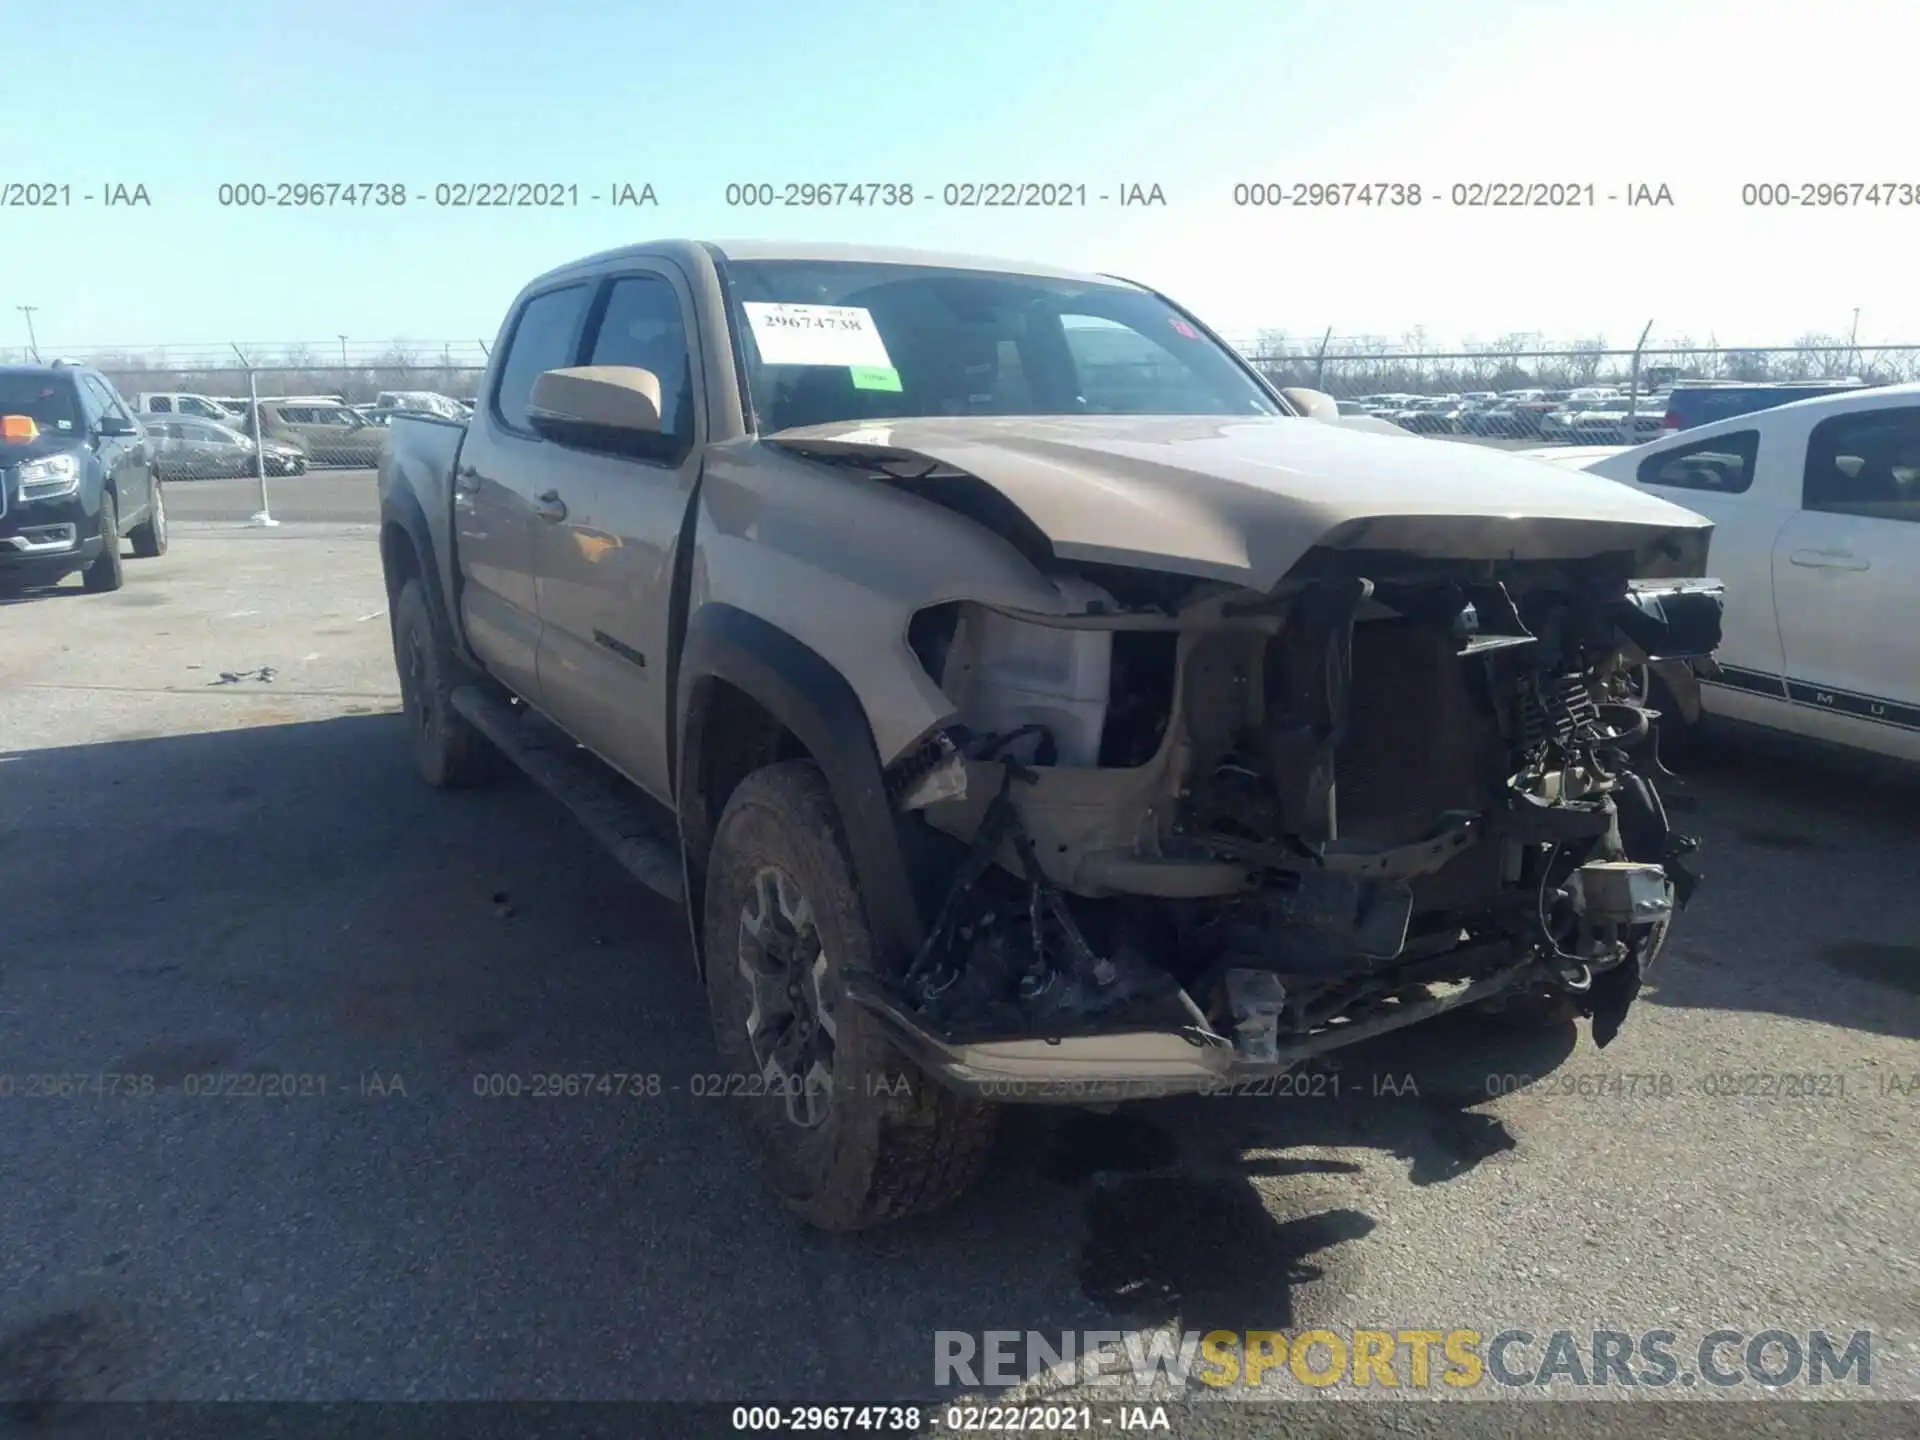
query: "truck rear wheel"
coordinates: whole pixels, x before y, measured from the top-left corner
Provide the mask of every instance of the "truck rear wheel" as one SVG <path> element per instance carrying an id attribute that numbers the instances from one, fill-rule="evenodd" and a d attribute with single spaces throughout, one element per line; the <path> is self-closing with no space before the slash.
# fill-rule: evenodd
<path id="1" fill-rule="evenodd" d="M 440 788 L 468 788 L 485 783 L 501 772 L 501 757 L 491 744 L 452 706 L 451 695 L 460 673 L 460 665 L 436 624 L 419 580 L 406 581 L 393 607 L 393 639 L 409 742 L 418 771 L 428 784 Z"/>
<path id="2" fill-rule="evenodd" d="M 995 1132 L 995 1107 L 955 1095 L 926 1076 L 888 1043 L 871 1017 L 839 996 L 839 972 L 872 963 L 872 942 L 835 808 L 823 775 L 810 760 L 774 764 L 749 775 L 734 791 L 717 826 L 709 866 L 703 929 L 707 990 L 724 1074 L 707 1080 L 731 1097 L 761 1157 L 764 1179 L 788 1207 L 818 1229 L 858 1230 L 937 1208 L 958 1196 L 983 1170 Z"/>

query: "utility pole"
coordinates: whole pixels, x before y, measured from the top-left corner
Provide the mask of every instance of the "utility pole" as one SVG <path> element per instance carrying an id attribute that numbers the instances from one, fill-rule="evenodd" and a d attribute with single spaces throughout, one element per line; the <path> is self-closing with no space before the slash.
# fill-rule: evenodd
<path id="1" fill-rule="evenodd" d="M 1855 307 L 1853 311 L 1852 327 L 1850 332 L 1849 347 L 1849 368 L 1850 372 L 1857 369 L 1857 331 L 1860 311 L 1859 307 Z"/>
<path id="2" fill-rule="evenodd" d="M 39 363 L 40 358 L 31 315 L 40 307 L 29 305 L 22 305 L 15 307 L 24 315 L 29 336 L 31 354 L 35 363 Z"/>
<path id="3" fill-rule="evenodd" d="M 344 334 L 340 334 L 338 337 L 341 347 L 341 364 L 344 370 L 347 364 L 347 359 L 346 346 L 348 337 Z"/>

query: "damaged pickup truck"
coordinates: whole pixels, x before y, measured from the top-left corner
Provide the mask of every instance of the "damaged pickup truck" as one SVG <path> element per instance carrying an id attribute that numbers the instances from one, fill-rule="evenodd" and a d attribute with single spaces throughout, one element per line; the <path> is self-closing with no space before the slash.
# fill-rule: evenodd
<path id="1" fill-rule="evenodd" d="M 1649 672 L 1714 650 L 1723 595 L 1704 575 L 1710 522 L 1627 486 L 1476 447 L 1364 432 L 1314 392 L 1275 390 L 1191 314 L 1149 288 L 1119 279 L 964 257 L 828 246 L 671 241 L 603 253 L 540 277 L 514 301 L 471 421 L 397 417 L 380 469 L 383 557 L 409 733 L 421 773 L 436 786 L 478 783 L 509 757 L 555 792 L 641 879 L 685 906 L 725 1068 L 777 1194 L 816 1226 L 854 1229 L 941 1204 L 978 1174 L 999 1101 L 1093 1103 L 1217 1089 L 1472 1003 L 1581 1011 L 1604 1046 L 1620 1026 L 1693 882 L 1661 801 Z"/>

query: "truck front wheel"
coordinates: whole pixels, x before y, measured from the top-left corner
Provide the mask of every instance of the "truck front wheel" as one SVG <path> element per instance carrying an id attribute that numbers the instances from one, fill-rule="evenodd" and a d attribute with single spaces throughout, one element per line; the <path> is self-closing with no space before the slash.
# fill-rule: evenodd
<path id="1" fill-rule="evenodd" d="M 393 639 L 408 739 L 419 772 L 429 785 L 441 788 L 464 788 L 479 785 L 495 777 L 501 769 L 499 753 L 453 706 L 450 699 L 459 674 L 459 664 L 434 622 L 432 610 L 417 578 L 404 584 L 393 608 Z"/>
<path id="2" fill-rule="evenodd" d="M 770 1186 L 788 1207 L 817 1228 L 838 1231 L 861 1229 L 937 1208 L 959 1195 L 983 1169 L 994 1135 L 995 1108 L 955 1095 L 930 1079 L 889 1045 L 871 1017 L 839 996 L 840 971 L 872 964 L 872 942 L 836 811 L 823 775 L 810 760 L 773 764 L 750 775 L 735 789 L 717 826 L 710 858 L 703 929 L 707 986 L 723 1073 L 702 1079 L 704 1087 L 735 1101 Z"/>

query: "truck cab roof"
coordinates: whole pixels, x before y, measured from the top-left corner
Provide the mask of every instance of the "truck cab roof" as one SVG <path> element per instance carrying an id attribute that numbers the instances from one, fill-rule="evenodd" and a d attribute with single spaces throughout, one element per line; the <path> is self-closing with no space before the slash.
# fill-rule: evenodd
<path id="1" fill-rule="evenodd" d="M 1054 267 L 1023 260 L 902 247 L 823 242 L 756 239 L 700 239 L 674 238 L 649 241 L 599 252 L 548 271 L 532 283 L 536 285 L 576 271 L 597 269 L 622 258 L 659 257 L 695 264 L 699 255 L 722 262 L 777 261 L 888 264 L 974 270 L 1072 280 L 1093 284 L 1133 284 L 1113 276 Z"/>

